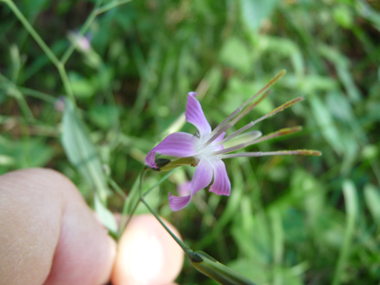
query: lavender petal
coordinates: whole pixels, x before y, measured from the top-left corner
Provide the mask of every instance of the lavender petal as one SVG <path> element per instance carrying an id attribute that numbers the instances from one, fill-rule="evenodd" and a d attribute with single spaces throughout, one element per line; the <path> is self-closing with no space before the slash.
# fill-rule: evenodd
<path id="1" fill-rule="evenodd" d="M 170 192 L 169 194 L 169 205 L 172 211 L 177 211 L 182 209 L 188 205 L 190 201 L 192 196 L 190 195 L 181 197 L 173 196 Z"/>
<path id="2" fill-rule="evenodd" d="M 190 134 L 181 132 L 177 132 L 169 135 L 161 142 L 150 151 L 145 158 L 145 162 L 149 167 L 156 168 L 157 166 L 155 161 L 155 157 L 157 152 L 161 154 L 170 156 L 179 157 L 187 157 L 196 155 L 195 145 L 198 139 L 198 138 Z"/>
<path id="3" fill-rule="evenodd" d="M 186 121 L 192 124 L 197 128 L 199 132 L 202 137 L 210 134 L 211 132 L 211 127 L 206 118 L 204 114 L 201 106 L 198 100 L 195 98 L 196 94 L 195 92 L 189 92 L 188 94 L 188 98 L 185 115 L 186 117 Z"/>
<path id="4" fill-rule="evenodd" d="M 193 179 L 192 180 L 191 195 L 193 195 L 200 190 L 208 186 L 210 183 L 212 179 L 213 173 L 213 169 L 211 163 L 206 160 L 200 160 L 200 161 L 194 173 Z"/>
<path id="5" fill-rule="evenodd" d="M 209 191 L 214 193 L 218 195 L 222 195 L 229 196 L 231 191 L 231 186 L 224 162 L 219 159 L 217 159 L 212 161 L 212 165 L 214 173 L 214 181 L 209 190 Z"/>

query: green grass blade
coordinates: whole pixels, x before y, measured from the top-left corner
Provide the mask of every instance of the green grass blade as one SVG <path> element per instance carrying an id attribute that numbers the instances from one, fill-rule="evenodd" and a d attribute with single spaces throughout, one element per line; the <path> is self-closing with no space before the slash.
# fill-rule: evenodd
<path id="1" fill-rule="evenodd" d="M 342 276 L 344 272 L 345 265 L 348 263 L 350 251 L 351 246 L 355 228 L 355 223 L 358 217 L 358 200 L 357 191 L 353 182 L 349 180 L 345 180 L 343 183 L 343 192 L 345 200 L 346 212 L 346 227 L 342 246 L 338 262 L 336 266 L 332 284 L 337 285 L 342 283 Z"/>

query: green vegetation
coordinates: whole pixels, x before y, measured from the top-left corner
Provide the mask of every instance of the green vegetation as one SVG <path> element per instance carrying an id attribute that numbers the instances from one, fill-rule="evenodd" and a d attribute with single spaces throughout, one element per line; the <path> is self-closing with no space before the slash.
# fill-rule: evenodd
<path id="1" fill-rule="evenodd" d="M 58 1 L 37 0 L 12 2 L 0 0 L 0 174 L 25 167 L 50 167 L 62 172 L 74 182 L 87 200 L 101 215 L 113 234 L 117 236 L 117 229 L 110 211 L 131 212 L 135 203 L 130 200 L 124 206 L 125 196 L 135 197 L 138 175 L 143 166 L 146 153 L 169 132 L 180 130 L 194 132 L 194 128 L 181 117 L 185 109 L 188 91 L 197 91 L 208 120 L 214 127 L 283 69 L 288 71 L 271 89 L 273 93 L 239 123 L 239 128 L 295 97 L 304 96 L 305 100 L 257 125 L 264 135 L 286 127 L 304 126 L 304 131 L 246 148 L 250 151 L 268 151 L 292 149 L 314 149 L 323 151 L 323 157 L 293 156 L 228 159 L 226 163 L 232 186 L 231 197 L 222 197 L 204 191 L 193 197 L 192 203 L 182 211 L 172 213 L 168 205 L 168 193 L 192 176 L 192 167 L 180 167 L 146 196 L 146 200 L 160 215 L 174 224 L 192 249 L 204 251 L 258 284 L 376 284 L 380 278 L 380 51 L 380 2 L 376 0 L 267 0 L 239 0 L 124 1 L 118 0 Z M 216 284 L 192 268 L 188 260 L 176 282 L 180 284 Z M 143 191 L 147 191 L 166 175 L 150 171 L 144 178 Z M 91 38 L 90 47 L 73 45 L 80 30 Z M 64 115 L 62 95 L 69 98 Z M 136 213 L 148 212 L 145 206 L 140 204 Z"/>

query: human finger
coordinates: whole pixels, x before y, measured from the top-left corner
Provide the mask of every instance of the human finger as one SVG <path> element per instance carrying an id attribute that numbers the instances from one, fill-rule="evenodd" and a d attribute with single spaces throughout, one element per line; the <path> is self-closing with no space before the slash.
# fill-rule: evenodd
<path id="1" fill-rule="evenodd" d="M 175 284 L 174 281 L 180 272 L 184 261 L 184 254 L 182 250 L 152 214 L 145 214 L 138 216 L 134 216 L 131 220 L 119 241 L 117 254 L 114 267 L 111 278 L 114 285 L 170 285 Z M 168 222 L 163 220 L 168 227 L 177 237 L 181 238 L 177 230 Z"/>
<path id="2" fill-rule="evenodd" d="M 27 169 L 13 172 L 0 176 L 0 275 L 4 284 L 102 284 L 108 281 L 113 263 L 115 252 L 115 244 L 102 226 L 95 218 L 92 212 L 72 182 L 61 174 L 52 170 L 42 169 Z"/>

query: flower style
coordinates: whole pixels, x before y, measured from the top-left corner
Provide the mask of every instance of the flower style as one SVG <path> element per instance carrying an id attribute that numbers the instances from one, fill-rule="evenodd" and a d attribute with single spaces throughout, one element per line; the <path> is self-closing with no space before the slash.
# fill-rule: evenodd
<path id="1" fill-rule="evenodd" d="M 238 136 L 259 122 L 281 111 L 297 102 L 303 100 L 302 97 L 294 99 L 286 103 L 275 109 L 266 115 L 250 123 L 234 132 L 225 138 L 226 130 L 234 125 L 263 99 L 269 94 L 264 92 L 285 73 L 281 72 L 256 94 L 229 116 L 213 130 L 207 120 L 200 104 L 196 98 L 197 94 L 194 92 L 189 92 L 185 115 L 186 121 L 192 124 L 197 128 L 198 132 L 194 135 L 188 133 L 180 132 L 173 133 L 168 136 L 148 153 L 145 160 L 148 167 L 159 170 L 161 166 L 156 159 L 156 153 L 179 158 L 176 160 L 167 160 L 168 164 L 173 163 L 174 167 L 186 164 L 197 166 L 191 184 L 191 192 L 189 195 L 178 197 L 169 193 L 169 206 L 173 211 L 177 211 L 187 206 L 195 193 L 211 184 L 209 191 L 219 195 L 224 195 L 229 196 L 231 191 L 231 185 L 223 159 L 235 157 L 248 157 L 268 155 L 292 155 L 296 154 L 307 155 L 321 155 L 319 151 L 307 150 L 279 151 L 271 152 L 253 152 L 229 153 L 250 145 L 261 142 L 268 139 L 300 131 L 300 127 L 289 128 L 280 130 L 267 136 L 261 137 L 261 132 L 257 131 L 246 133 L 245 136 L 249 138 L 248 142 L 240 143 L 228 148 L 224 148 L 223 144 Z M 253 99 L 262 94 L 265 93 L 259 99 L 252 103 Z"/>

